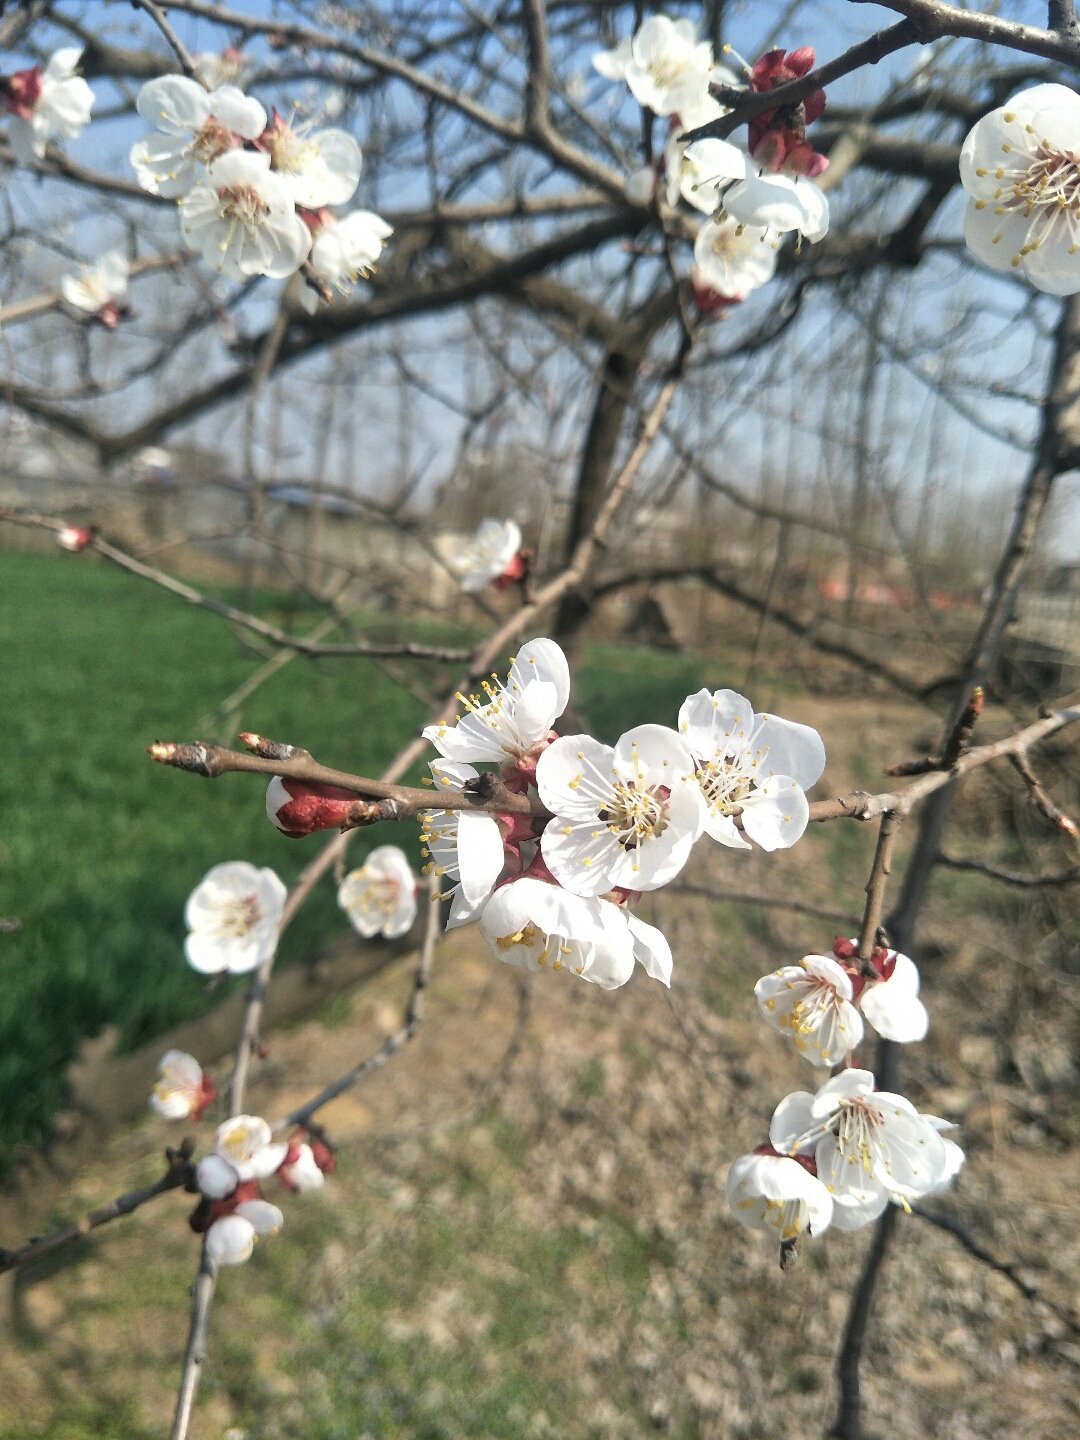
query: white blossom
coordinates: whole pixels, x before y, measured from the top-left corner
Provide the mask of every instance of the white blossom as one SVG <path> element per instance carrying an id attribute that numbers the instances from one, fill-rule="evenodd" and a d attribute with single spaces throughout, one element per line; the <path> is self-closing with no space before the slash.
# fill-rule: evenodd
<path id="1" fill-rule="evenodd" d="M 764 713 L 755 715 L 748 700 L 729 689 L 710 692 L 703 689 L 685 700 L 679 712 L 679 730 L 696 763 L 697 779 L 707 807 L 706 834 L 730 847 L 750 849 L 733 820 L 739 810 L 745 835 L 766 851 L 787 847 L 799 839 L 808 823 L 809 809 L 804 792 L 818 780 L 824 769 L 825 753 L 819 734 L 811 728 Z"/>
<path id="2" fill-rule="evenodd" d="M 222 52 L 202 52 L 195 56 L 195 76 L 205 86 L 212 91 L 226 85 L 236 84 L 241 80 L 248 65 L 247 58 L 242 50 L 235 46 L 227 46 Z"/>
<path id="3" fill-rule="evenodd" d="M 61 292 L 69 304 L 90 314 L 96 315 L 125 296 L 128 288 L 129 266 L 125 255 L 118 251 L 110 251 L 96 262 L 80 266 L 78 275 L 65 275 L 61 282 Z"/>
<path id="4" fill-rule="evenodd" d="M 89 122 L 94 99 L 93 92 L 85 79 L 75 74 L 84 49 L 80 46 L 60 49 L 53 54 L 43 71 L 36 67 L 17 76 L 24 82 L 17 95 L 8 94 L 8 107 L 12 114 L 8 124 L 7 135 L 16 158 L 21 164 L 28 165 L 44 156 L 48 142 L 53 139 L 75 139 Z"/>
<path id="5" fill-rule="evenodd" d="M 852 979 L 833 957 L 809 955 L 798 965 L 785 967 L 760 979 L 754 987 L 760 1012 L 769 1023 L 792 1041 L 798 1051 L 813 1064 L 828 1067 L 839 1063 L 860 1044 L 863 1036 L 863 1020 L 854 1004 Z"/>
<path id="6" fill-rule="evenodd" d="M 777 247 L 766 230 L 742 225 L 729 218 L 718 222 L 709 221 L 699 230 L 694 247 L 695 265 L 691 279 L 726 297 L 741 299 L 770 280 L 775 272 L 777 261 Z"/>
<path id="7" fill-rule="evenodd" d="M 743 225 L 764 228 L 774 237 L 794 230 L 811 243 L 819 242 L 829 230 L 829 206 L 824 192 L 809 178 L 779 173 L 760 173 L 739 181 L 723 192 L 722 203 L 725 213 Z"/>
<path id="8" fill-rule="evenodd" d="M 483 520 L 471 540 L 465 543 L 454 558 L 453 565 L 460 578 L 461 589 L 467 593 L 477 593 L 502 576 L 521 548 L 522 538 L 520 527 L 511 519 L 488 518 Z"/>
<path id="9" fill-rule="evenodd" d="M 255 969 L 276 950 L 279 923 L 287 892 L 277 875 L 269 868 L 258 869 L 246 861 L 221 863 L 211 869 L 189 897 L 185 911 L 185 920 L 190 932 L 185 941 L 185 953 L 189 964 L 200 973 L 244 973 Z"/>
<path id="10" fill-rule="evenodd" d="M 1039 290 L 1060 296 L 1080 292 L 1080 98 L 1066 86 L 1048 83 L 1026 89 L 976 123 L 963 142 L 960 159 L 960 179 L 970 197 L 965 218 L 965 240 L 974 254 L 993 270 L 1019 271 Z"/>
<path id="11" fill-rule="evenodd" d="M 694 776 L 694 759 L 676 733 L 659 725 L 641 725 L 623 735 L 613 749 L 584 734 L 557 739 L 540 755 L 535 775 L 541 799 L 554 816 L 544 830 L 541 846 L 545 862 L 561 884 L 575 893 L 595 897 L 619 885 L 629 890 L 651 890 L 668 882 L 684 865 L 705 821 L 704 806 Z"/>
<path id="12" fill-rule="evenodd" d="M 240 1182 L 262 1179 L 274 1173 L 285 1159 L 289 1148 L 286 1142 L 273 1142 L 269 1124 L 259 1116 L 239 1115 L 230 1118 L 217 1128 L 214 1154 L 225 1161 L 235 1170 Z"/>
<path id="13" fill-rule="evenodd" d="M 163 1117 L 172 1120 L 185 1120 L 198 1117 L 205 1104 L 213 1095 L 213 1088 L 206 1078 L 199 1062 L 191 1054 L 173 1049 L 164 1054 L 158 1066 L 159 1077 L 149 1098 L 150 1108 Z"/>
<path id="14" fill-rule="evenodd" d="M 723 191 L 735 181 L 745 179 L 751 168 L 751 163 L 745 151 L 730 142 L 716 138 L 708 138 L 679 147 L 677 134 L 673 132 L 668 143 L 668 200 L 673 206 L 680 197 L 702 212 L 710 215 L 721 209 Z"/>
<path id="15" fill-rule="evenodd" d="M 262 105 L 232 85 L 223 85 L 210 93 L 194 80 L 183 76 L 165 75 L 143 84 L 136 101 L 140 117 L 158 133 L 142 138 L 133 145 L 129 158 L 143 190 L 170 198 L 180 198 L 205 177 L 208 167 L 247 140 L 254 140 L 264 131 L 267 115 Z"/>
<path id="16" fill-rule="evenodd" d="M 891 1198 L 901 1205 L 934 1189 L 946 1179 L 955 1164 L 934 1124 L 901 1095 L 876 1091 L 872 1072 L 847 1068 L 829 1080 L 814 1095 L 800 1091 L 786 1097 L 775 1110 L 770 1129 L 770 1142 L 777 1151 L 790 1155 L 813 1152 L 818 1178 L 824 1183 L 834 1200 L 833 1224 L 842 1229 L 855 1229 L 876 1217 Z"/>
<path id="17" fill-rule="evenodd" d="M 457 696 L 467 711 L 452 725 L 443 722 L 424 728 L 424 735 L 446 759 L 470 764 L 479 762 L 520 763 L 535 755 L 547 739 L 553 725 L 568 704 L 570 689 L 569 670 L 563 650 L 551 639 L 538 638 L 523 645 L 512 662 L 506 682 L 500 683 L 496 675 L 481 683 L 481 694 Z"/>
<path id="18" fill-rule="evenodd" d="M 314 239 L 310 255 L 312 269 L 323 283 L 343 294 L 349 293 L 358 278 L 367 277 L 375 268 L 392 228 L 373 211 L 356 211 L 321 229 Z M 300 304 L 309 313 L 315 313 L 319 297 L 311 286 L 305 285 L 300 294 Z"/>
<path id="19" fill-rule="evenodd" d="M 311 233 L 297 214 L 290 193 L 281 178 L 269 171 L 269 156 L 263 153 L 233 150 L 211 164 L 203 180 L 181 198 L 183 235 L 190 247 L 201 251 L 206 263 L 229 279 L 242 279 L 257 273 L 280 279 L 294 273 L 306 258 L 311 244 Z"/>
<path id="20" fill-rule="evenodd" d="M 755 1152 L 741 1157 L 732 1163 L 728 1173 L 725 1190 L 727 1200 L 738 1220 L 750 1229 L 770 1232 L 782 1241 L 794 1241 L 804 1231 L 816 1235 L 827 1229 L 833 1217 L 833 1200 L 824 1184 L 797 1160 L 788 1156 Z"/>
<path id="21" fill-rule="evenodd" d="M 321 1188 L 326 1178 L 317 1163 L 311 1146 L 306 1143 L 289 1146 L 289 1155 L 278 1170 L 278 1177 L 287 1188 L 302 1193 L 306 1193 Z"/>
<path id="22" fill-rule="evenodd" d="M 208 1260 L 215 1268 L 225 1265 L 236 1265 L 246 1262 L 250 1257 L 257 1239 L 269 1234 L 276 1234 L 283 1226 L 283 1215 L 279 1208 L 263 1200 L 250 1200 L 242 1203 L 232 1212 L 215 1220 L 206 1232 L 205 1247 Z"/>
<path id="23" fill-rule="evenodd" d="M 708 42 L 699 42 L 693 22 L 687 19 L 673 21 L 661 14 L 647 19 L 633 36 L 629 54 L 622 75 L 638 103 L 659 115 L 679 114 L 687 106 L 699 102 L 707 92 L 713 66 L 712 48 Z M 611 70 L 617 69 L 619 62 L 612 61 Z"/>
<path id="24" fill-rule="evenodd" d="M 333 129 L 311 132 L 308 126 L 295 127 L 276 113 L 261 142 L 270 156 L 273 172 L 280 177 L 295 204 L 310 209 L 343 204 L 351 199 L 357 186 L 362 164 L 361 147 L 353 137 L 343 130 Z"/>
<path id="25" fill-rule="evenodd" d="M 424 870 L 448 885 L 439 898 L 451 900 L 447 930 L 474 920 L 495 887 L 504 867 L 504 847 L 503 836 L 497 821 L 489 814 L 457 810 L 428 810 L 421 813 L 423 853 L 429 858 Z M 430 762 L 431 773 L 437 787 L 459 791 L 479 776 L 472 765 L 451 761 Z"/>
<path id="26" fill-rule="evenodd" d="M 479 927 L 494 954 L 506 963 L 531 971 L 546 969 L 556 972 L 565 970 L 608 990 L 627 983 L 635 966 L 634 943 L 620 909 L 606 900 L 582 898 L 546 881 L 525 876 L 501 886 L 484 907 Z"/>
<path id="27" fill-rule="evenodd" d="M 908 956 L 890 951 L 884 961 L 885 979 L 868 981 L 860 995 L 858 1003 L 863 1014 L 877 1033 L 885 1039 L 899 1043 L 909 1043 L 923 1040 L 929 1028 L 929 1019 L 925 1006 L 918 997 L 920 982 L 918 968 Z"/>
<path id="28" fill-rule="evenodd" d="M 394 845 L 383 845 L 372 850 L 364 864 L 347 875 L 338 890 L 338 902 L 359 934 L 367 939 L 380 934 L 388 939 L 397 938 L 407 933 L 415 920 L 417 909 L 417 886 L 415 877 L 405 853 Z"/>
<path id="29" fill-rule="evenodd" d="M 201 1158 L 196 1167 L 195 1180 L 200 1194 L 211 1200 L 218 1200 L 226 1198 L 234 1193 L 240 1183 L 240 1176 L 235 1166 L 222 1155 L 213 1152 Z"/>

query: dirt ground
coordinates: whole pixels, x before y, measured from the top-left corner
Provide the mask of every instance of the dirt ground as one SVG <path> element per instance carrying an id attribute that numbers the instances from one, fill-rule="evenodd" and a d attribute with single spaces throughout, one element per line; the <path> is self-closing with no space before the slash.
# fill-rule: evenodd
<path id="1" fill-rule="evenodd" d="M 795 1268 L 783 1274 L 767 1241 L 738 1227 L 722 1200 L 726 1163 L 764 1138 L 772 1107 L 788 1090 L 815 1087 L 815 1075 L 756 1019 L 751 988 L 758 974 L 820 946 L 845 925 L 786 911 L 665 892 L 641 910 L 668 932 L 677 961 L 671 995 L 639 973 L 625 990 L 606 995 L 565 976 L 521 977 L 493 960 L 470 931 L 456 933 L 438 952 L 426 1022 L 405 1054 L 325 1112 L 342 1164 L 317 1196 L 284 1199 L 286 1229 L 220 1282 L 195 1437 L 365 1440 L 368 1436 L 688 1437 L 793 1440 L 827 1435 L 835 1409 L 834 1360 L 852 1286 L 870 1236 L 829 1234 L 806 1244 Z M 932 1034 L 903 1056 L 903 1089 L 923 1109 L 958 1121 L 968 1158 L 955 1192 L 930 1202 L 1042 1297 L 1033 1299 L 926 1220 L 902 1215 L 874 1305 L 864 1364 L 864 1434 L 898 1440 L 1069 1440 L 1080 1431 L 1080 1254 L 1075 1197 L 1080 1183 L 1075 1047 L 1080 981 L 1044 926 L 985 902 L 985 881 L 947 877 L 930 904 L 919 953 Z M 7 1283 L 8 1339 L 0 1356 L 0 1438 L 166 1435 L 184 1343 L 197 1244 L 183 1223 L 190 1197 L 171 1194 Z M 249 1108 L 274 1117 L 347 1068 L 399 1023 L 412 971 L 408 956 L 310 1018 L 277 1032 L 250 1089 Z M 823 827 L 786 856 L 699 854 L 687 879 L 697 886 L 758 892 L 857 912 L 874 835 L 856 825 Z M 110 1133 L 41 1230 L 155 1176 L 160 1146 L 177 1134 L 150 1117 Z M 849 736 L 819 793 L 869 781 L 860 754 L 883 739 L 849 706 Z M 895 715 L 887 743 L 913 745 L 911 717 Z M 965 815 L 970 832 L 999 792 L 991 784 Z"/>

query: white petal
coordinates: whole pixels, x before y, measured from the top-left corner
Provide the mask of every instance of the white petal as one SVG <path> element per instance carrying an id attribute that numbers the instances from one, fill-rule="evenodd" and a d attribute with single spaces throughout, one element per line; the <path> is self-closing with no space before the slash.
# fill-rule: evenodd
<path id="1" fill-rule="evenodd" d="M 786 776 L 773 775 L 766 779 L 742 801 L 742 826 L 750 839 L 767 851 L 790 847 L 803 835 L 809 819 L 809 805 L 802 791 L 794 780 Z"/>
<path id="2" fill-rule="evenodd" d="M 192 134 L 202 126 L 211 113 L 210 99 L 206 91 L 195 81 L 183 76 L 166 75 L 148 81 L 141 87 L 136 102 L 138 113 L 149 125 L 168 134 Z"/>
<path id="3" fill-rule="evenodd" d="M 662 931 L 627 911 L 625 919 L 633 941 L 634 957 L 644 968 L 649 976 L 670 988 L 673 965 L 673 960 L 670 945 Z"/>
<path id="4" fill-rule="evenodd" d="M 208 1260 L 214 1266 L 243 1264 L 252 1254 L 256 1237 L 254 1228 L 250 1222 L 238 1214 L 230 1214 L 215 1220 L 205 1234 L 205 1249 Z"/>

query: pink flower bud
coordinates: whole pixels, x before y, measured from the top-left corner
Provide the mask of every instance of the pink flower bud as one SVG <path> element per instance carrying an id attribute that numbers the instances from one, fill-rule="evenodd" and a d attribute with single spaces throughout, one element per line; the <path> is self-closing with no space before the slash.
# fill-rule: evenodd
<path id="1" fill-rule="evenodd" d="M 350 822 L 350 811 L 358 797 L 353 793 L 339 787 L 275 776 L 267 787 L 266 808 L 268 818 L 288 838 L 299 838 L 326 829 L 339 829 Z"/>
<path id="2" fill-rule="evenodd" d="M 95 527 L 79 527 L 68 525 L 56 532 L 57 544 L 63 549 L 74 553 L 78 553 L 86 549 L 93 541 L 95 534 Z"/>

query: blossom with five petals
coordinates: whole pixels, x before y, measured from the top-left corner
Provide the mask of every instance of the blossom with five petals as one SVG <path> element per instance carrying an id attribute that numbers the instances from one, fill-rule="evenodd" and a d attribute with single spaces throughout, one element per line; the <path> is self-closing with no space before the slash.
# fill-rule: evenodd
<path id="1" fill-rule="evenodd" d="M 955 1164 L 934 1124 L 901 1095 L 876 1091 L 872 1072 L 848 1068 L 826 1082 L 816 1093 L 796 1092 L 786 1097 L 775 1110 L 770 1127 L 770 1142 L 776 1150 L 786 1155 L 813 1154 L 818 1176 L 834 1199 L 833 1225 L 851 1230 L 871 1221 L 891 1199 L 903 1204 L 928 1192 L 946 1179 Z"/>
<path id="2" fill-rule="evenodd" d="M 276 948 L 279 924 L 287 892 L 279 877 L 269 868 L 258 869 L 246 861 L 223 863 L 212 868 L 192 893 L 186 904 L 185 921 L 190 931 L 185 942 L 185 955 L 192 968 L 204 974 L 249 972 L 271 956 Z"/>
<path id="3" fill-rule="evenodd" d="M 498 581 L 513 565 L 521 550 L 522 538 L 520 527 L 511 519 L 501 520 L 490 517 L 482 521 L 475 534 L 458 552 L 453 561 L 454 567 L 460 577 L 460 588 L 467 593 L 478 593 L 491 583 Z"/>
<path id="4" fill-rule="evenodd" d="M 259 138 L 259 147 L 269 155 L 273 172 L 280 177 L 295 204 L 310 209 L 346 203 L 355 194 L 362 165 L 361 147 L 353 136 L 338 128 L 312 132 L 308 125 L 297 127 L 276 112 Z"/>
<path id="5" fill-rule="evenodd" d="M 44 69 L 38 67 L 15 73 L 0 82 L 0 102 L 12 117 L 8 124 L 7 136 L 17 160 L 26 166 L 43 157 L 48 142 L 54 138 L 75 139 L 89 122 L 94 99 L 93 92 L 85 79 L 75 74 L 83 52 L 82 46 L 62 48 L 53 54 Z"/>
<path id="6" fill-rule="evenodd" d="M 824 771 L 825 753 L 819 734 L 811 728 L 764 713 L 755 715 L 747 699 L 730 690 L 707 691 L 703 689 L 686 699 L 679 713 L 679 730 L 696 763 L 696 774 L 708 812 L 704 829 L 711 837 L 733 848 L 751 849 L 734 822 L 738 810 L 746 836 L 766 851 L 788 847 L 800 838 L 808 822 L 809 808 L 803 792 L 815 783 Z"/>
<path id="7" fill-rule="evenodd" d="M 726 1198 L 737 1219 L 748 1228 L 772 1233 L 781 1241 L 792 1242 L 804 1231 L 816 1235 L 827 1229 L 833 1216 L 833 1197 L 805 1161 L 781 1154 L 769 1147 L 762 1148 L 735 1160 L 729 1170 L 725 1187 Z"/>
<path id="8" fill-rule="evenodd" d="M 617 886 L 636 891 L 657 889 L 680 872 L 705 822 L 704 804 L 694 777 L 694 758 L 676 732 L 659 725 L 642 725 L 624 734 L 613 748 L 583 734 L 557 739 L 540 754 L 535 777 L 541 799 L 554 816 L 544 830 L 541 845 L 546 864 L 559 883 L 578 895 L 597 896 Z"/>
<path id="9" fill-rule="evenodd" d="M 692 21 L 685 19 L 674 21 L 663 15 L 654 15 L 645 20 L 632 38 L 622 75 L 638 103 L 658 115 L 680 113 L 707 93 L 714 62 L 710 43 L 698 41 L 696 29 Z M 619 67 L 615 62 L 607 68 L 613 71 Z"/>
<path id="10" fill-rule="evenodd" d="M 320 212 L 321 225 L 313 241 L 310 256 L 310 264 L 319 280 L 330 288 L 348 295 L 358 278 L 370 276 L 393 229 L 375 213 L 368 211 L 355 211 L 337 221 L 326 222 L 326 212 Z M 301 306 L 309 313 L 315 314 L 320 297 L 310 285 L 305 285 L 299 296 Z"/>
<path id="11" fill-rule="evenodd" d="M 307 257 L 311 243 L 310 231 L 297 214 L 291 195 L 281 176 L 271 173 L 267 153 L 233 150 L 217 159 L 208 169 L 204 178 L 180 199 L 183 235 L 191 248 L 200 250 L 206 263 L 230 280 L 260 274 L 279 279 L 293 274 Z"/>
<path id="12" fill-rule="evenodd" d="M 741 300 L 749 293 L 765 284 L 775 273 L 778 249 L 766 230 L 742 225 L 729 218 L 721 221 L 709 221 L 699 230 L 694 247 L 695 264 L 691 277 L 695 287 L 709 290 L 731 302 Z"/>
<path id="13" fill-rule="evenodd" d="M 247 140 L 255 140 L 265 129 L 267 113 L 259 101 L 246 95 L 234 85 L 223 85 L 209 93 L 199 83 L 185 76 L 165 75 L 149 81 L 141 87 L 136 101 L 140 117 L 158 133 L 136 140 L 129 157 L 141 187 L 150 193 L 177 199 L 187 194 L 205 175 L 211 165 Z"/>
<path id="14" fill-rule="evenodd" d="M 174 1049 L 165 1053 L 159 1063 L 159 1077 L 149 1098 L 150 1108 L 168 1120 L 199 1120 L 206 1109 L 216 1096 L 216 1089 L 210 1077 L 205 1075 L 200 1064 L 192 1055 Z"/>
<path id="15" fill-rule="evenodd" d="M 1038 290 L 1057 295 L 1080 293 L 1080 97 L 1065 86 L 1048 82 L 1024 90 L 977 122 L 964 140 L 960 158 L 960 179 L 970 198 L 965 218 L 965 238 L 971 251 L 991 269 L 1020 271 Z"/>
<path id="16" fill-rule="evenodd" d="M 551 639 L 537 638 L 522 646 L 513 660 L 506 682 L 500 683 L 496 675 L 481 683 L 482 694 L 457 697 L 467 710 L 452 726 L 444 721 L 424 728 L 423 734 L 446 759 L 464 763 L 493 762 L 528 770 L 549 738 L 552 725 L 565 709 L 570 693 L 569 669 L 562 649 Z"/>
<path id="17" fill-rule="evenodd" d="M 572 894 L 556 884 L 526 876 L 501 886 L 486 904 L 480 919 L 480 930 L 495 956 L 506 963 L 535 972 L 542 969 L 566 970 L 605 989 L 618 988 L 628 981 L 635 967 L 634 944 L 623 915 L 612 902 Z"/>
<path id="18" fill-rule="evenodd" d="M 397 938 L 407 933 L 415 919 L 417 911 L 417 884 L 407 857 L 400 848 L 392 845 L 383 845 L 372 850 L 364 864 L 347 875 L 338 890 L 338 902 L 359 934 L 367 939 L 379 934 L 386 938 Z"/>
<path id="19" fill-rule="evenodd" d="M 127 291 L 129 274 L 128 261 L 122 252 L 112 251 L 103 256 L 98 262 L 81 266 L 78 275 L 65 275 L 61 282 L 61 292 L 70 305 L 95 317 L 107 328 L 114 329 L 120 319 L 121 303 Z"/>

